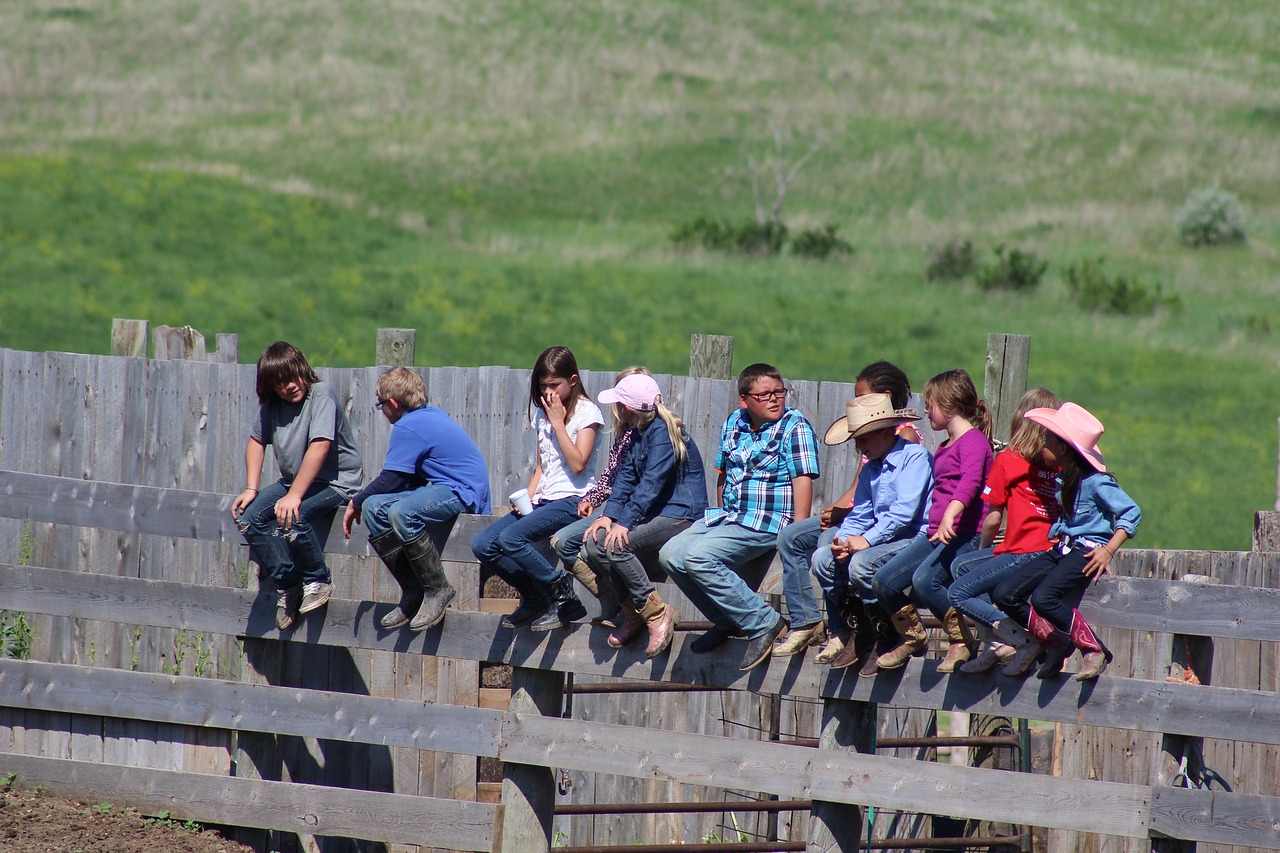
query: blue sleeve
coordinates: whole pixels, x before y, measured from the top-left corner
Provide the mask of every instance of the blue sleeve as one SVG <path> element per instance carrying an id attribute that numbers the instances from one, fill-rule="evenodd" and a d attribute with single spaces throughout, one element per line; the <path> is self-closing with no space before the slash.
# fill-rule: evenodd
<path id="1" fill-rule="evenodd" d="M 352 498 L 352 503 L 356 509 L 360 510 L 365 499 L 373 495 L 397 493 L 417 488 L 420 483 L 419 478 L 397 471 L 384 469 L 373 481 Z"/>
<path id="2" fill-rule="evenodd" d="M 815 432 L 811 424 L 804 417 L 799 417 L 788 438 L 787 462 L 791 479 L 801 476 L 819 477 L 820 473 L 819 451 Z"/>
<path id="3" fill-rule="evenodd" d="M 871 545 L 883 544 L 894 539 L 907 526 L 923 517 L 922 512 L 932 486 L 932 458 L 927 451 L 909 453 L 891 478 L 881 475 L 880 490 L 889 489 L 887 509 L 878 514 L 873 525 L 863 535 Z"/>
<path id="4" fill-rule="evenodd" d="M 667 427 L 660 419 L 655 419 L 654 424 L 646 431 L 645 442 L 632 448 L 633 458 L 627 468 L 634 470 L 640 467 L 634 487 L 625 499 L 622 511 L 615 520 L 629 529 L 646 519 L 654 508 L 665 487 L 676 472 L 676 457 Z M 643 445 L 643 454 L 639 453 Z"/>
<path id="5" fill-rule="evenodd" d="M 614 482 L 602 512 L 604 516 L 622 524 L 621 517 L 625 512 L 625 504 L 636 487 L 639 477 L 635 464 L 644 457 L 644 436 L 634 434 L 629 445 L 619 459 Z"/>
<path id="6" fill-rule="evenodd" d="M 874 508 L 868 466 L 864 465 L 859 473 L 851 509 L 839 527 L 836 536 L 842 540 L 852 536 L 858 536 L 871 527 L 874 521 Z"/>
<path id="7" fill-rule="evenodd" d="M 391 427 L 387 454 L 382 470 L 396 471 L 408 474 L 418 474 L 420 460 L 425 456 L 428 449 L 424 441 L 402 424 L 398 423 Z"/>
<path id="8" fill-rule="evenodd" d="M 1140 508 L 1124 491 L 1111 476 L 1101 477 L 1098 484 L 1095 498 L 1097 502 L 1113 519 L 1113 528 L 1124 529 L 1131 539 L 1136 536 L 1136 531 L 1142 517 Z"/>

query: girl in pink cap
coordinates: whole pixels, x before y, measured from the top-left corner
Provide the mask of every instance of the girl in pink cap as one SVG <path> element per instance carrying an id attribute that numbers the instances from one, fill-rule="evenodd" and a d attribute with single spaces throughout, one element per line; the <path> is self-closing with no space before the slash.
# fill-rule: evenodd
<path id="1" fill-rule="evenodd" d="M 1076 681 L 1096 679 L 1113 657 L 1077 611 L 1085 590 L 1096 577 L 1109 572 L 1112 559 L 1121 546 L 1135 535 L 1142 516 L 1139 507 L 1118 485 L 1114 476 L 1108 472 L 1097 443 L 1105 430 L 1099 420 L 1081 406 L 1068 402 L 1058 409 L 1038 408 L 1029 410 L 1023 417 L 1047 428 L 1044 463 L 1062 467 L 1058 495 L 1062 515 L 1050 528 L 1050 537 L 1057 540 L 1053 548 L 1031 563 L 1015 583 L 1003 584 L 992 594 L 994 604 L 1027 627 L 1034 638 L 1004 671 L 1010 675 L 1023 672 L 1043 649 L 1045 660 L 1037 675 L 1044 679 L 1059 674 L 1066 659 L 1078 647 L 1084 657 Z M 1027 599 L 1024 594 L 1037 575 L 1040 579 Z"/>

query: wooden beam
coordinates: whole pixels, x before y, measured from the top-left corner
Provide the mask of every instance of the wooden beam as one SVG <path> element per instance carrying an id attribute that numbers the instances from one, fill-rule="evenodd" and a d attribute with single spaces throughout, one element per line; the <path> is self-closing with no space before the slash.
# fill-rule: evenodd
<path id="1" fill-rule="evenodd" d="M 111 344 L 110 353 L 114 356 L 139 357 L 147 357 L 147 339 L 149 324 L 146 320 L 125 319 L 115 318 L 112 324 Z"/>
<path id="2" fill-rule="evenodd" d="M 126 803 L 149 815 L 168 813 L 173 818 L 208 823 L 255 827 L 311 835 L 335 836 L 467 851 L 493 850 L 493 829 L 498 808 L 489 804 L 302 784 L 262 781 L 49 758 L 8 753 L 0 755 L 0 771 L 16 774 L 22 788 L 40 785 L 56 793 L 96 802 Z"/>
<path id="3" fill-rule="evenodd" d="M 1030 336 L 1003 334 L 988 334 L 983 392 L 983 398 L 991 412 L 994 438 L 1005 442 L 1009 441 L 1011 420 L 1020 399 L 1027 389 L 1031 340 Z"/>
<path id="4" fill-rule="evenodd" d="M 393 367 L 403 366 L 412 367 L 415 360 L 416 330 L 401 328 L 379 328 L 377 331 L 375 359 L 378 366 Z"/>
<path id="5" fill-rule="evenodd" d="M 504 751 L 503 782 L 501 800 L 503 810 L 495 853 L 548 853 L 551 846 L 556 790 L 554 774 L 545 754 L 534 760 L 514 759 Z M 529 716 L 547 715 L 559 720 L 563 701 L 565 679 L 563 674 L 516 666 L 512 672 L 511 711 L 504 716 L 504 730 L 518 714 Z"/>
<path id="6" fill-rule="evenodd" d="M 690 363 L 689 378 L 733 379 L 732 363 L 734 339 L 730 336 L 693 334 L 691 338 Z"/>

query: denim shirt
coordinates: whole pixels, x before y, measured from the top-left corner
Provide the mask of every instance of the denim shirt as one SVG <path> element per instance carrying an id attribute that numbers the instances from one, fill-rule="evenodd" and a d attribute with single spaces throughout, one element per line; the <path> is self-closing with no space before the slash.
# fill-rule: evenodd
<path id="1" fill-rule="evenodd" d="M 926 448 L 898 437 L 894 446 L 880 460 L 868 460 L 859 474 L 852 508 L 840 526 L 836 536 L 843 539 L 853 536 L 863 536 L 872 547 L 905 538 L 911 538 L 926 530 L 933 488 L 932 470 L 933 458 Z"/>
<path id="2" fill-rule="evenodd" d="M 1065 506 L 1063 515 L 1050 528 L 1050 538 L 1068 537 L 1099 545 L 1107 543 L 1117 529 L 1124 529 L 1132 539 L 1141 520 L 1141 510 L 1110 475 L 1095 471 L 1081 480 L 1073 509 L 1067 514 Z M 1062 499 L 1061 481 L 1059 480 L 1058 496 L 1060 504 Z"/>
<path id="3" fill-rule="evenodd" d="M 708 504 L 705 473 L 699 450 L 691 438 L 685 432 L 686 456 L 683 464 L 678 464 L 667 425 L 661 418 L 656 418 L 642 430 L 635 430 L 630 450 L 620 465 L 612 492 L 603 512 L 604 516 L 629 529 L 658 517 L 693 519 L 701 517 Z"/>

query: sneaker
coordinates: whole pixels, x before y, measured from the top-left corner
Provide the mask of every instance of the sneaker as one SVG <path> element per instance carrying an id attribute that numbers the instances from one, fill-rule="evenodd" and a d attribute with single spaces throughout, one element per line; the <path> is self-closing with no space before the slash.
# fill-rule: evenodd
<path id="1" fill-rule="evenodd" d="M 298 613 L 306 614 L 327 604 L 333 593 L 333 583 L 321 582 L 304 583 L 302 600 Z"/>
<path id="2" fill-rule="evenodd" d="M 302 593 L 300 585 L 296 584 L 291 587 L 277 591 L 278 595 L 275 621 L 276 627 L 280 630 L 286 630 L 293 625 Z"/>

